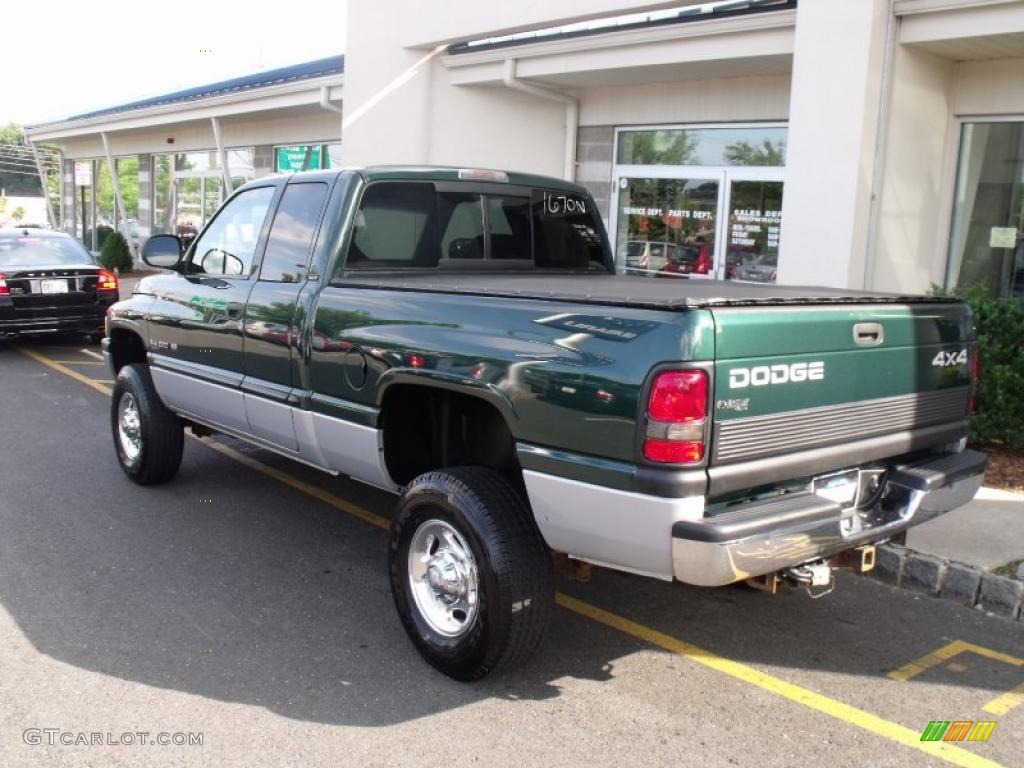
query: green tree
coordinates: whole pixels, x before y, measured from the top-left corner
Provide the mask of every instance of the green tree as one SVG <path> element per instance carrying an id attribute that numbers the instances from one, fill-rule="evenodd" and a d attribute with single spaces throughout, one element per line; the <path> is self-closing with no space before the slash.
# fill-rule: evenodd
<path id="1" fill-rule="evenodd" d="M 13 122 L 0 126 L 0 147 L 6 147 L 7 151 L 0 153 L 0 189 L 5 189 L 7 194 L 17 196 L 43 196 L 43 187 L 38 176 L 34 157 L 31 152 L 20 125 Z M 55 212 L 59 212 L 60 200 L 60 169 L 58 160 L 59 156 L 53 148 L 42 145 L 36 145 L 46 172 L 46 193 Z"/>
<path id="2" fill-rule="evenodd" d="M 741 166 L 783 166 L 785 162 L 785 141 L 774 142 L 769 139 L 764 139 L 761 145 L 757 146 L 745 141 L 739 141 L 726 145 L 723 152 L 725 158 L 730 165 Z"/>
<path id="3" fill-rule="evenodd" d="M 115 159 L 122 198 L 127 218 L 138 218 L 138 158 L 133 156 Z M 112 220 L 115 207 L 115 197 L 109 165 L 103 160 L 99 165 L 97 184 L 97 204 L 100 211 L 108 214 Z"/>
<path id="4" fill-rule="evenodd" d="M 131 253 L 127 241 L 120 232 L 112 232 L 105 240 L 99 256 L 100 263 L 107 269 L 115 269 L 122 274 L 131 271 L 133 264 Z"/>
<path id="5" fill-rule="evenodd" d="M 24 217 L 26 213 L 25 209 L 21 206 L 18 206 L 12 211 L 11 216 L 12 220 L 16 222 L 20 222 Z"/>
<path id="6" fill-rule="evenodd" d="M 0 155 L 0 189 L 4 189 L 9 196 L 42 196 L 42 188 L 37 174 L 33 173 L 35 165 L 31 155 L 19 150 L 28 149 L 21 126 L 12 122 L 0 127 L 0 146 L 8 146 L 8 151 Z"/>

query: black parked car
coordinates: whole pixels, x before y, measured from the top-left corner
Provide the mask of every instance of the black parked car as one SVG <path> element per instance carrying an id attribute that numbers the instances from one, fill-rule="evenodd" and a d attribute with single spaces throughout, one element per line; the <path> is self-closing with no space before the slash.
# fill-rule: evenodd
<path id="1" fill-rule="evenodd" d="M 94 337 L 102 337 L 106 309 L 119 299 L 117 276 L 99 265 L 81 243 L 67 234 L 37 229 L 0 229 L 0 339 L 19 335 L 60 331 L 81 332 Z"/>

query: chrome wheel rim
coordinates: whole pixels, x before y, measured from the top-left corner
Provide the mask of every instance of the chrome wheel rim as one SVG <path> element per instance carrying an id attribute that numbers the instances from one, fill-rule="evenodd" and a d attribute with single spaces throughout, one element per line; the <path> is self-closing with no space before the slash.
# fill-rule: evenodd
<path id="1" fill-rule="evenodd" d="M 422 523 L 412 536 L 408 558 L 408 574 L 410 590 L 419 613 L 434 631 L 446 637 L 456 637 L 467 631 L 472 625 L 478 611 L 479 597 L 479 582 L 477 566 L 471 550 L 464 538 L 456 529 L 444 521 L 432 519 Z"/>
<path id="2" fill-rule="evenodd" d="M 142 451 L 142 442 L 140 417 L 134 396 L 129 392 L 124 392 L 121 397 L 118 404 L 118 435 L 121 448 L 126 458 L 130 461 L 134 461 Z"/>

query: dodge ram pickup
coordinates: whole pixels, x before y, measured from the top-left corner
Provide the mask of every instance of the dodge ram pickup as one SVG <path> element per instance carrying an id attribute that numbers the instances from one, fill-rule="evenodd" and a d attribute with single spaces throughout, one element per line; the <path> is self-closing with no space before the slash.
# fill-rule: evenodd
<path id="1" fill-rule="evenodd" d="M 109 308 L 103 349 L 115 377 L 110 419 L 117 458 L 127 476 L 142 485 L 168 481 L 178 472 L 186 427 L 202 437 L 221 432 L 326 471 L 386 489 L 399 496 L 390 532 L 389 569 L 396 610 L 415 647 L 430 664 L 458 680 L 472 680 L 522 661 L 538 646 L 554 602 L 554 556 L 580 570 L 588 563 L 707 588 L 746 581 L 772 591 L 782 580 L 821 592 L 832 588 L 834 567 L 870 568 L 875 545 L 969 501 L 981 484 L 986 457 L 964 447 L 976 373 L 973 321 L 966 304 L 949 299 L 679 278 L 660 280 L 617 274 L 604 226 L 586 189 L 553 178 L 468 169 L 380 167 L 261 178 L 238 188 L 186 250 L 173 235 L 155 235 L 143 246 L 146 262 L 170 271 L 142 279 L 131 296 Z"/>

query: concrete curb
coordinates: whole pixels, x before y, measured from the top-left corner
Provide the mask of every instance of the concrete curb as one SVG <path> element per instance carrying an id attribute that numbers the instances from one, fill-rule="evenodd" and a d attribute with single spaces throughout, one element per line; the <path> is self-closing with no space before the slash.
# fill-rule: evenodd
<path id="1" fill-rule="evenodd" d="M 876 566 L 871 574 L 880 581 L 935 597 L 949 600 L 997 615 L 1024 622 L 1024 582 L 995 574 L 973 566 L 948 560 L 893 544 L 885 544 L 877 548 Z"/>

